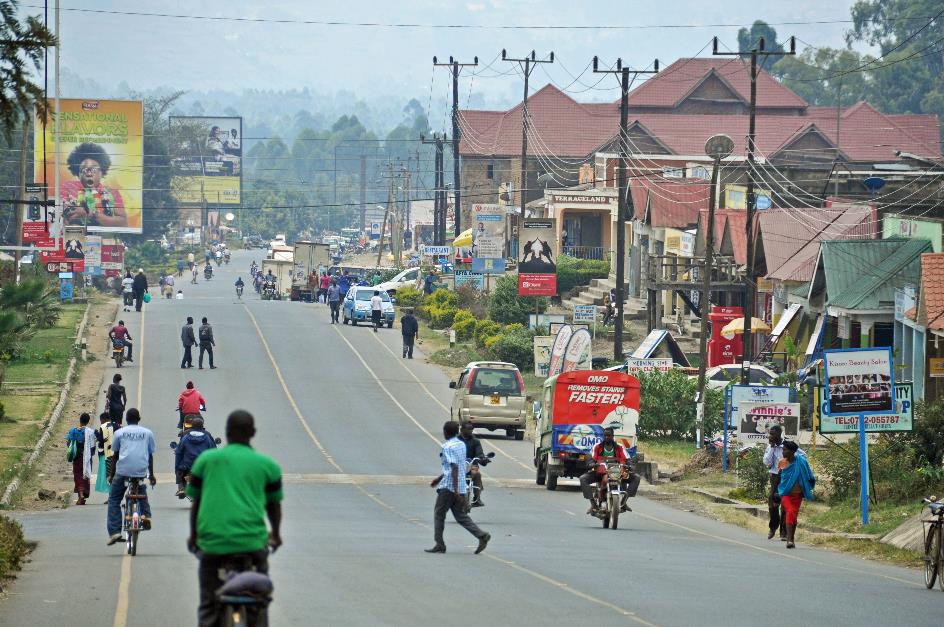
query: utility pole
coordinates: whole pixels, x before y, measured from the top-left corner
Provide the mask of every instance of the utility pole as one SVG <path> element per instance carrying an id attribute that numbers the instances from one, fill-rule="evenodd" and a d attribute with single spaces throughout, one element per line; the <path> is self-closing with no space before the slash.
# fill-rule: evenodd
<path id="1" fill-rule="evenodd" d="M 619 144 L 619 164 L 617 170 L 618 200 L 616 267 L 616 317 L 614 323 L 614 360 L 623 360 L 623 339 L 625 288 L 625 223 L 628 213 L 630 218 L 634 217 L 634 207 L 627 180 L 627 142 L 629 75 L 654 74 L 659 72 L 659 61 L 655 60 L 653 70 L 633 70 L 623 67 L 621 59 L 617 59 L 615 70 L 599 70 L 598 65 L 598 56 L 593 58 L 593 73 L 607 73 L 620 75 L 621 87 Z"/>
<path id="2" fill-rule="evenodd" d="M 393 188 L 394 184 L 393 179 L 393 166 L 392 162 L 388 162 L 388 195 L 380 236 L 378 247 L 377 266 L 380 267 L 388 216 L 390 212 L 390 208 L 393 201 Z"/>
<path id="3" fill-rule="evenodd" d="M 741 368 L 741 385 L 749 385 L 750 364 L 753 360 L 753 344 L 752 327 L 756 302 L 756 286 L 754 272 L 754 230 L 753 225 L 756 208 L 755 179 L 755 164 L 756 104 L 757 62 L 758 56 L 788 56 L 796 54 L 795 37 L 790 37 L 790 51 L 766 51 L 764 38 L 759 38 L 758 45 L 749 51 L 727 52 L 718 52 L 718 37 L 713 38 L 713 55 L 720 56 L 750 57 L 750 89 L 749 126 L 746 149 L 747 153 L 747 203 L 746 230 L 747 246 L 746 275 L 744 289 L 744 307 L 743 352 Z"/>
<path id="4" fill-rule="evenodd" d="M 434 174 L 434 245 L 440 246 L 445 245 L 445 228 L 447 208 L 447 202 L 444 191 L 444 143 L 448 141 L 447 135 L 440 136 L 435 132 L 431 140 L 421 134 L 421 143 L 435 145 Z"/>
<path id="5" fill-rule="evenodd" d="M 360 210 L 359 229 L 362 234 L 365 229 L 367 194 L 367 167 L 366 154 L 360 154 L 360 177 L 359 181 L 360 185 Z"/>
<path id="6" fill-rule="evenodd" d="M 525 215 L 526 191 L 528 186 L 527 181 L 528 128 L 529 124 L 528 99 L 529 93 L 529 77 L 536 64 L 554 62 L 554 52 L 550 52 L 549 59 L 537 60 L 534 49 L 529 56 L 520 59 L 507 57 L 506 50 L 502 49 L 502 60 L 518 63 L 524 77 L 524 85 L 522 115 L 522 140 L 519 189 L 520 193 L 520 217 L 523 221 Z"/>
<path id="7" fill-rule="evenodd" d="M 478 59 L 475 55 L 473 63 L 461 63 L 450 56 L 448 64 L 437 62 L 437 57 L 433 57 L 433 66 L 450 67 L 452 74 L 452 89 L 453 101 L 452 106 L 453 144 L 453 161 L 455 212 L 455 236 L 459 235 L 461 227 L 461 195 L 459 153 L 459 148 L 461 137 L 461 132 L 459 124 L 458 97 L 458 79 L 461 67 L 474 67 L 478 65 Z"/>

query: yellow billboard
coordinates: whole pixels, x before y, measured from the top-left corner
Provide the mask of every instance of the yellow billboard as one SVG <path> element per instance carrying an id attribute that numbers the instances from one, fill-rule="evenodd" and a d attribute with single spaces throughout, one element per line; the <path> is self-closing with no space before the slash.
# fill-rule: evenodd
<path id="1" fill-rule="evenodd" d="M 170 116 L 171 143 L 171 193 L 181 205 L 197 206 L 236 205 L 241 203 L 241 167 L 242 119 L 238 117 L 198 117 Z"/>
<path id="2" fill-rule="evenodd" d="M 143 105 L 141 101 L 74 99 L 60 99 L 60 110 L 58 114 L 60 139 L 60 198 L 56 205 L 66 226 L 85 226 L 91 232 L 138 233 L 142 232 L 143 180 Z M 44 125 L 41 118 L 37 121 L 35 133 L 34 181 L 43 183 L 50 193 L 54 193 L 55 167 L 55 121 L 54 104 L 49 102 L 50 114 Z"/>

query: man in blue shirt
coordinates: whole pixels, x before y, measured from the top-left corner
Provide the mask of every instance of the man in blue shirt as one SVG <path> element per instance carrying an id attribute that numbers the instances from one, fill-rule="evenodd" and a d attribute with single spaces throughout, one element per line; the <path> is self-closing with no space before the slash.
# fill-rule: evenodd
<path id="1" fill-rule="evenodd" d="M 131 478 L 143 478 L 150 477 L 150 486 L 157 485 L 153 470 L 153 455 L 156 449 L 156 442 L 153 434 L 149 429 L 139 426 L 141 417 L 137 408 L 129 408 L 126 413 L 127 426 L 115 431 L 112 444 L 113 455 L 117 457 L 115 475 L 112 481 L 108 504 L 107 521 L 107 528 L 109 535 L 108 546 L 124 540 L 121 535 L 121 504 L 127 488 L 126 481 Z M 142 511 L 142 527 L 149 530 L 151 513 L 147 498 L 141 501 Z M 140 488 L 142 497 L 146 492 L 145 486 L 141 484 Z"/>
<path id="2" fill-rule="evenodd" d="M 446 546 L 443 539 L 446 512 L 451 510 L 455 521 L 480 540 L 474 553 L 479 554 L 485 549 L 491 537 L 489 533 L 483 531 L 474 523 L 466 512 L 465 502 L 467 490 L 465 478 L 466 472 L 466 445 L 458 438 L 459 430 L 459 423 L 452 421 L 444 423 L 443 432 L 446 441 L 442 446 L 440 456 L 443 473 L 430 483 L 430 487 L 437 488 L 437 498 L 434 510 L 434 532 L 435 546 L 424 551 L 428 553 L 446 553 Z"/>

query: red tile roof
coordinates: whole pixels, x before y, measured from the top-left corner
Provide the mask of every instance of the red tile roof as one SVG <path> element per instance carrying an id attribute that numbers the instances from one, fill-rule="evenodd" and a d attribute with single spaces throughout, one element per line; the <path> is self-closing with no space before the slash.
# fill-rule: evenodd
<path id="1" fill-rule="evenodd" d="M 645 215 L 647 222 L 653 227 L 686 228 L 698 224 L 699 209 L 707 209 L 710 191 L 709 182 L 678 182 L 660 179 L 635 178 L 630 182 L 637 216 Z M 641 204 L 636 200 L 642 196 L 645 204 Z M 642 214 L 647 207 L 647 213 Z"/>
<path id="2" fill-rule="evenodd" d="M 926 328 L 934 330 L 944 330 L 944 253 L 927 253 L 921 255 L 921 288 L 920 299 L 924 304 L 926 311 Z"/>

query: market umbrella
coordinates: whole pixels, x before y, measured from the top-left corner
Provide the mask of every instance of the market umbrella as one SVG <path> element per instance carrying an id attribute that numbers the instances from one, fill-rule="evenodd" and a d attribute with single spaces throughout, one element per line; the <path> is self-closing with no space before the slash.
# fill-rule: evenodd
<path id="1" fill-rule="evenodd" d="M 722 335 L 740 334 L 744 332 L 745 318 L 741 317 L 730 321 L 721 331 Z M 752 333 L 757 332 L 768 332 L 772 329 L 766 323 L 755 317 L 751 317 L 751 329 Z"/>
<path id="2" fill-rule="evenodd" d="M 462 248 L 469 247 L 473 245 L 473 229 L 469 228 L 458 235 L 452 243 L 453 248 Z"/>

